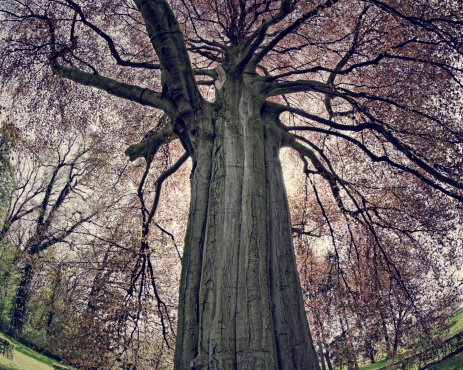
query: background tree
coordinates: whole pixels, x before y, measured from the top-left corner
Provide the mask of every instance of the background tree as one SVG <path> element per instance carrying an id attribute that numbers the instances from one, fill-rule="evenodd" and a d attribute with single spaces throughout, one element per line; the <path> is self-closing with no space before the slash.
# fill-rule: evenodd
<path id="1" fill-rule="evenodd" d="M 11 152 L 18 141 L 20 137 L 19 131 L 13 124 L 4 124 L 0 129 L 0 206 L 0 219 L 3 226 L 5 213 L 9 206 L 11 201 L 11 197 L 15 187 L 14 178 L 13 167 L 11 163 Z"/>
<path id="2" fill-rule="evenodd" d="M 410 255 L 411 247 L 404 243 L 399 250 L 401 255 L 392 255 L 391 259 L 401 268 L 403 280 L 406 284 L 409 297 L 384 268 L 384 264 L 374 262 L 370 245 L 371 239 L 357 242 L 355 258 L 346 248 L 338 250 L 338 257 L 331 251 L 317 245 L 323 236 L 329 235 L 327 228 L 315 214 L 309 218 L 305 216 L 307 227 L 311 224 L 318 225 L 312 227 L 316 232 L 302 235 L 299 228 L 293 229 L 300 234 L 297 240 L 298 261 L 309 320 L 315 329 L 317 338 L 341 361 L 346 361 L 346 353 L 352 353 L 356 356 L 362 355 L 375 363 L 375 354 L 385 354 L 391 359 L 396 353 L 399 346 L 416 351 L 415 345 L 421 345 L 423 341 L 417 341 L 416 332 L 410 329 L 418 321 L 420 325 L 420 336 L 429 344 L 437 337 L 436 333 L 447 330 L 446 321 L 452 313 L 453 302 L 457 302 L 460 289 L 456 278 L 450 272 L 439 278 L 422 266 L 433 265 L 426 255 Z M 309 208 L 303 204 L 308 201 L 300 198 L 294 200 L 297 204 L 294 215 L 295 222 L 302 217 L 296 210 Z M 346 341 L 349 336 L 353 339 L 353 344 Z"/>
<path id="3" fill-rule="evenodd" d="M 0 228 L 3 228 L 6 221 L 7 211 L 10 206 L 15 188 L 14 174 L 13 167 L 11 163 L 11 159 L 12 151 L 20 136 L 19 130 L 14 125 L 4 124 L 0 129 Z M 4 240 L 0 237 L 0 326 L 4 331 L 6 328 L 6 323 L 4 317 L 9 308 L 7 302 L 11 299 L 12 289 L 10 282 L 13 271 L 11 267 L 14 259 L 14 249 Z"/>
<path id="4" fill-rule="evenodd" d="M 40 114 L 35 97 L 44 96 L 48 102 L 58 99 L 57 92 L 63 91 L 109 116 L 125 111 L 121 118 L 133 113 L 135 104 L 162 111 L 168 116 L 147 139 L 126 149 L 131 161 L 144 156 L 148 166 L 163 145 L 178 139 L 192 160 L 190 212 L 182 260 L 175 363 L 176 368 L 265 368 L 318 368 L 307 321 L 294 256 L 289 213 L 279 157 L 281 147 L 290 147 L 300 156 L 328 235 L 339 268 L 343 258 L 355 264 L 363 238 L 367 238 L 374 263 L 384 269 L 410 302 L 414 301 L 396 256 L 405 244 L 411 255 L 420 252 L 428 254 L 445 245 L 444 258 L 456 255 L 458 244 L 454 231 L 461 222 L 462 189 L 461 130 L 460 117 L 463 5 L 459 2 L 351 0 L 305 1 L 179 1 L 107 1 L 95 5 L 71 1 L 34 1 L 25 4 L 6 0 L 2 5 L 4 31 L 2 40 L 3 82 L 9 92 Z M 70 86 L 65 80 L 96 88 L 126 101 L 110 104 L 107 96 Z M 299 227 L 300 234 L 308 232 L 304 224 Z M 141 257 L 142 266 L 147 266 L 148 257 Z"/>
<path id="5" fill-rule="evenodd" d="M 13 304 L 11 330 L 15 336 L 20 337 L 27 317 L 27 309 L 30 298 L 33 293 L 32 285 L 46 277 L 39 271 L 46 272 L 44 263 L 61 251 L 70 257 L 76 245 L 83 244 L 88 235 L 87 228 L 98 230 L 97 224 L 90 225 L 98 214 L 103 214 L 111 206 L 111 212 L 116 212 L 115 205 L 122 199 L 112 188 L 106 167 L 109 156 L 99 146 L 91 144 L 92 138 L 83 136 L 78 130 L 73 130 L 68 127 L 63 137 L 55 137 L 56 142 L 46 144 L 26 139 L 18 143 L 14 161 L 16 189 L 12 195 L 12 200 L 0 230 L 2 244 L 7 245 L 13 256 L 6 264 L 6 271 L 17 272 L 8 274 L 13 280 L 17 280 L 16 291 Z M 103 175 L 107 176 L 106 182 L 100 181 Z"/>
<path id="6" fill-rule="evenodd" d="M 69 203 L 80 197 L 85 201 L 87 197 L 82 185 L 86 183 L 88 177 L 95 169 L 95 165 L 83 160 L 88 150 L 74 147 L 75 139 L 72 135 L 64 153 L 59 151 L 47 153 L 42 157 L 37 157 L 29 163 L 22 164 L 30 168 L 30 172 L 21 174 L 26 175 L 25 180 L 18 188 L 18 195 L 12 204 L 9 216 L 3 226 L 2 235 L 9 236 L 19 252 L 24 254 L 18 288 L 15 298 L 11 332 L 17 337 L 21 336 L 26 316 L 26 308 L 31 292 L 31 286 L 34 275 L 34 270 L 38 264 L 36 259 L 41 257 L 50 248 L 65 241 L 79 226 L 89 221 L 99 211 L 94 209 L 89 211 L 82 207 L 80 212 L 68 208 Z M 41 182 L 40 171 L 47 171 L 48 182 Z M 11 235 L 12 226 L 18 232 Z"/>
<path id="7" fill-rule="evenodd" d="M 142 237 L 140 192 L 136 187 L 146 169 L 144 165 L 128 166 L 126 160 L 118 161 L 114 156 L 114 145 L 120 141 L 120 136 L 102 138 L 100 132 L 80 127 L 57 127 L 56 133 L 47 140 L 20 141 L 17 152 L 11 152 L 15 157 L 14 165 L 17 188 L 2 231 L 1 270 L 2 275 L 1 306 L 2 330 L 10 330 L 11 316 L 19 310 L 14 309 L 19 283 L 24 280 L 23 268 L 29 260 L 33 271 L 29 286 L 24 318 L 26 330 L 22 330 L 20 339 L 32 347 L 85 369 L 111 366 L 117 358 L 124 363 L 160 365 L 169 363 L 172 351 L 168 344 L 174 340 L 175 314 L 178 299 L 169 289 L 178 280 L 179 266 L 179 254 L 174 236 L 166 230 L 173 225 L 167 224 L 163 213 L 185 218 L 169 201 L 182 199 L 177 184 L 166 181 L 162 183 L 169 193 L 157 206 L 158 211 L 153 220 L 153 229 L 144 241 L 153 247 L 151 268 L 156 270 L 156 288 L 163 296 L 165 310 L 159 311 L 160 305 L 153 305 L 153 293 L 148 290 L 153 279 L 133 279 L 139 272 L 139 259 L 144 256 L 144 251 L 137 247 Z M 50 222 L 49 232 L 44 233 L 42 242 L 52 233 L 59 234 L 63 228 L 83 219 L 89 213 L 92 217 L 78 225 L 64 238 L 49 246 L 31 261 L 23 247 L 34 233 L 39 213 L 48 190 L 48 211 L 61 194 L 64 198 Z M 178 148 L 170 144 L 154 162 L 159 170 L 144 175 L 144 182 L 151 186 L 162 172 L 168 169 L 177 155 Z M 146 189 L 143 199 L 150 204 L 155 198 L 150 189 Z M 67 196 L 63 195 L 69 176 L 73 177 L 72 186 Z M 146 266 L 144 277 L 149 271 Z M 168 314 L 165 321 L 162 314 Z"/>

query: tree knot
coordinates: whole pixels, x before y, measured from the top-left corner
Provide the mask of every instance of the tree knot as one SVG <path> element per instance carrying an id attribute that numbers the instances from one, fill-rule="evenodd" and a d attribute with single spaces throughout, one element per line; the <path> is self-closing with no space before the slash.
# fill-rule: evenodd
<path id="1" fill-rule="evenodd" d="M 204 354 L 198 354 L 198 356 L 193 359 L 190 363 L 190 368 L 193 369 L 202 369 L 207 366 L 205 365 L 207 364 L 206 357 Z"/>
<path id="2" fill-rule="evenodd" d="M 218 76 L 216 81 L 214 82 L 214 86 L 219 90 L 221 89 L 226 80 L 226 74 L 222 66 L 220 65 L 218 65 L 216 69 L 217 73 Z"/>

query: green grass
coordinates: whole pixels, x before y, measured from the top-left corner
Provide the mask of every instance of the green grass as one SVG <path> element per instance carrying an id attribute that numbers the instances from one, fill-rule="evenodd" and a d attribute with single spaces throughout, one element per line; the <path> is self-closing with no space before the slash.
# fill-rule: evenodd
<path id="1" fill-rule="evenodd" d="M 452 317 L 449 322 L 450 324 L 450 329 L 447 338 L 449 338 L 457 334 L 462 331 L 463 331 L 463 308 L 460 308 Z"/>
<path id="2" fill-rule="evenodd" d="M 455 355 L 444 361 L 429 368 L 429 370 L 459 370 L 463 369 L 463 352 L 460 352 Z"/>
<path id="3" fill-rule="evenodd" d="M 433 370 L 463 370 L 463 352 L 461 352 L 444 361 L 434 366 L 429 368 Z M 450 327 L 448 334 L 446 335 L 444 339 L 447 339 L 463 331 L 463 308 L 460 308 L 451 318 L 449 321 Z M 389 360 L 385 359 L 381 360 L 373 364 L 370 364 L 360 368 L 362 370 L 374 370 L 382 368 L 386 366 Z"/>
<path id="4" fill-rule="evenodd" d="M 10 337 L 0 332 L 0 336 L 8 340 L 15 345 L 15 349 L 13 353 L 13 361 L 7 359 L 0 355 L 0 370 L 53 370 L 53 363 L 57 362 L 31 349 L 16 341 Z"/>
<path id="5" fill-rule="evenodd" d="M 0 355 L 0 370 L 27 370 L 26 368 L 22 366 L 14 360 L 10 360 Z"/>
<path id="6" fill-rule="evenodd" d="M 386 359 L 383 359 L 383 360 L 373 363 L 375 364 L 370 364 L 364 367 L 361 367 L 362 370 L 374 370 L 379 369 L 385 367 L 390 360 Z"/>

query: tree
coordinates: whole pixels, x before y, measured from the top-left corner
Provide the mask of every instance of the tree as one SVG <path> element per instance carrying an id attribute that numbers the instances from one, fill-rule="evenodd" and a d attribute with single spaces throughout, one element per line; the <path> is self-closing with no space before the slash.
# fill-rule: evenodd
<path id="1" fill-rule="evenodd" d="M 9 1 L 2 2 L 2 55 L 4 84 L 29 107 L 37 106 L 27 92 L 32 91 L 53 100 L 68 84 L 59 78 L 99 89 L 120 99 L 112 112 L 99 108 L 108 116 L 117 112 L 134 112 L 135 104 L 161 111 L 167 116 L 143 141 L 125 150 L 131 161 L 144 156 L 148 169 L 153 157 L 165 143 L 179 139 L 192 161 L 190 210 L 182 260 L 175 359 L 175 368 L 251 368 L 316 369 L 318 365 L 305 313 L 293 248 L 291 223 L 279 156 L 281 147 L 291 147 L 300 157 L 310 180 L 337 258 L 343 257 L 338 248 L 345 244 L 353 257 L 361 237 L 369 236 L 371 253 L 410 299 L 400 268 L 392 257 L 404 239 L 415 250 L 436 250 L 432 243 L 445 244 L 450 256 L 457 246 L 452 230 L 460 222 L 463 198 L 460 109 L 462 75 L 463 3 L 456 1 L 424 1 L 336 0 L 318 1 L 264 0 L 256 1 L 234 0 L 220 1 L 158 0 L 104 1 L 96 5 L 72 1 Z M 95 107 L 109 100 L 98 93 L 89 103 Z M 82 88 L 82 100 L 92 93 Z M 303 224 L 299 229 L 300 234 L 309 232 Z"/>
<path id="2" fill-rule="evenodd" d="M 439 271 L 443 276 L 436 276 L 427 266 L 439 267 L 433 261 L 436 255 L 428 254 L 428 250 L 415 248 L 409 240 L 403 239 L 400 244 L 394 246 L 394 252 L 389 254 L 390 261 L 401 270 L 401 280 L 407 287 L 406 292 L 391 276 L 385 263 L 377 262 L 382 257 L 374 254 L 373 240 L 363 233 L 358 235 L 358 229 L 351 228 L 350 234 L 334 244 L 334 251 L 319 245 L 323 237 L 330 237 L 329 226 L 335 228 L 340 219 L 329 222 L 323 221 L 323 215 L 312 212 L 309 216 L 303 212 L 308 209 L 316 210 L 317 199 L 307 191 L 302 191 L 292 202 L 294 229 L 299 234 L 296 239 L 297 257 L 309 320 L 316 333 L 317 337 L 331 353 L 342 361 L 349 360 L 347 354 L 362 355 L 375 362 L 375 353 L 384 353 L 390 358 L 396 355 L 399 345 L 416 352 L 416 345 L 420 345 L 417 335 L 430 344 L 430 336 L 436 338 L 448 328 L 447 321 L 452 314 L 450 307 L 459 300 L 460 286 L 451 271 Z M 303 233 L 299 227 L 304 224 L 314 231 Z M 323 207 L 318 207 L 320 214 L 327 210 Z M 307 190 L 309 182 L 299 187 Z M 418 331 L 410 330 L 417 323 Z"/>
<path id="3" fill-rule="evenodd" d="M 90 149 L 79 134 L 69 132 L 63 143 L 57 148 L 48 148 L 42 152 L 34 153 L 32 147 L 28 150 L 26 141 L 17 145 L 23 149 L 16 155 L 15 166 L 17 188 L 12 196 L 12 201 L 0 230 L 0 241 L 13 245 L 15 250 L 15 267 L 19 269 L 17 291 L 14 298 L 14 308 L 10 330 L 16 337 L 20 338 L 27 316 L 27 308 L 32 292 L 32 284 L 35 276 L 41 265 L 39 261 L 45 257 L 49 251 L 63 243 L 69 243 L 70 237 L 79 232 L 99 213 L 116 204 L 117 199 L 106 200 L 90 180 L 105 164 L 105 159 L 92 157 Z"/>
<path id="4" fill-rule="evenodd" d="M 0 129 L 0 206 L 0 221 L 2 226 L 4 222 L 5 210 L 9 207 L 13 191 L 15 187 L 13 169 L 10 158 L 12 149 L 19 139 L 20 135 L 19 131 L 13 124 L 4 124 Z"/>
<path id="5" fill-rule="evenodd" d="M 0 228 L 3 228 L 7 215 L 7 211 L 10 206 L 12 199 L 12 195 L 15 189 L 14 172 L 11 163 L 11 152 L 18 140 L 20 135 L 16 127 L 13 125 L 4 124 L 0 129 Z M 0 326 L 4 331 L 6 323 L 3 317 L 5 312 L 9 307 L 8 303 L 11 298 L 11 287 L 10 280 L 12 273 L 11 263 L 14 258 L 14 252 L 11 247 L 0 236 L 0 245 L 1 249 L 0 256 Z"/>
<path id="6" fill-rule="evenodd" d="M 92 132 L 80 132 L 77 127 L 67 127 L 64 134 L 58 131 L 52 138 L 54 143 L 39 143 L 39 148 L 21 140 L 18 150 L 12 153 L 18 191 L 13 193 L 13 203 L 6 216 L 2 236 L 2 245 L 0 256 L 0 312 L 3 330 L 10 331 L 11 315 L 22 318 L 22 340 L 32 347 L 82 368 L 99 368 L 111 366 L 115 358 L 138 365 L 145 363 L 160 364 L 170 360 L 172 352 L 163 342 L 163 334 L 171 340 L 175 323 L 176 297 L 163 294 L 167 287 L 174 285 L 170 280 L 179 277 L 172 273 L 178 270 L 178 252 L 174 249 L 170 252 L 164 250 L 171 246 L 171 234 L 167 239 L 162 237 L 167 231 L 162 215 L 166 209 L 165 199 L 158 203 L 158 211 L 153 221 L 160 232 L 152 232 L 146 240 L 154 250 L 151 267 L 156 269 L 156 289 L 163 296 L 164 306 L 156 307 L 147 288 L 152 284 L 150 279 L 141 282 L 133 277 L 138 273 L 136 257 L 143 253 L 136 246 L 142 236 L 136 224 L 141 222 L 139 192 L 129 184 L 138 181 L 144 171 L 144 166 L 130 166 L 124 161 L 118 166 L 114 157 L 114 142 L 108 142 Z M 46 202 L 45 217 L 50 220 L 49 226 L 36 241 L 46 244 L 51 234 L 58 235 L 68 227 L 75 226 L 63 239 L 49 245 L 32 258 L 25 247 L 35 234 L 37 221 Z M 155 162 L 161 174 L 175 159 L 178 149 L 171 144 Z M 70 175 L 73 179 L 71 189 L 67 194 L 63 193 Z M 152 202 L 150 189 L 146 189 L 143 199 L 148 203 Z M 173 192 L 178 187 L 165 180 L 164 187 Z M 18 302 L 17 295 L 23 291 L 27 293 L 26 299 Z M 31 269 L 30 279 L 25 279 L 24 270 L 29 265 Z M 149 185 L 157 171 L 144 178 Z M 62 198 L 53 215 L 51 211 L 58 198 Z M 175 211 L 176 207 L 169 204 L 169 211 Z M 162 322 L 164 312 L 169 320 Z M 162 265 L 157 261 L 162 253 Z"/>
<path id="7" fill-rule="evenodd" d="M 309 315 L 309 321 L 316 332 L 316 336 L 339 362 L 346 362 L 349 367 L 355 364 L 354 358 L 362 355 L 373 363 L 376 353 L 384 353 L 389 359 L 396 355 L 399 346 L 417 353 L 417 348 L 424 340 L 429 345 L 434 340 L 440 337 L 448 328 L 448 320 L 451 315 L 452 302 L 458 301 L 458 285 L 440 282 L 425 269 L 420 268 L 426 259 L 402 255 L 403 260 L 394 262 L 401 267 L 403 280 L 412 299 L 408 299 L 403 290 L 381 267 L 371 261 L 370 249 L 367 245 L 358 245 L 359 253 L 354 265 L 345 260 L 340 263 L 331 255 L 316 258 L 311 248 L 303 248 L 304 254 L 298 254 L 305 300 Z M 419 331 L 411 330 L 418 321 Z"/>

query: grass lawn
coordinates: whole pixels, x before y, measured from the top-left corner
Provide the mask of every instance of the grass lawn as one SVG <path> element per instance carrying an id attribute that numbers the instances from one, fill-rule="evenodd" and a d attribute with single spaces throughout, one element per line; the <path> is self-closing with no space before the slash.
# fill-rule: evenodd
<path id="1" fill-rule="evenodd" d="M 4 357 L 0 355 L 0 370 L 27 370 L 27 369 L 16 362 L 17 361 L 7 359 Z"/>
<path id="2" fill-rule="evenodd" d="M 450 324 L 450 329 L 447 338 L 449 338 L 453 336 L 462 331 L 463 331 L 463 308 L 460 308 L 452 317 L 449 322 Z"/>
<path id="3" fill-rule="evenodd" d="M 7 339 L 16 346 L 13 353 L 13 361 L 7 359 L 0 355 L 0 370 L 53 370 L 53 363 L 57 362 L 45 356 L 40 354 L 16 341 L 10 337 L 0 332 L 0 337 Z"/>
<path id="4" fill-rule="evenodd" d="M 440 363 L 435 365 L 428 368 L 430 370 L 459 370 L 463 369 L 463 351 L 458 353 L 450 358 Z"/>
<path id="5" fill-rule="evenodd" d="M 374 370 L 382 368 L 386 366 L 389 360 L 388 359 L 384 359 L 384 360 L 373 363 L 375 364 L 370 364 L 366 366 L 360 368 L 363 370 Z"/>
<path id="6" fill-rule="evenodd" d="M 443 362 L 438 364 L 433 367 L 429 367 L 429 369 L 436 370 L 463 370 L 463 352 L 461 352 Z M 461 308 L 449 319 L 450 328 L 448 333 L 444 339 L 447 339 L 457 334 L 463 330 L 463 308 Z M 383 361 L 379 361 L 374 364 L 370 364 L 360 368 L 362 370 L 374 370 L 386 367 L 388 360 L 386 359 L 381 360 Z"/>

